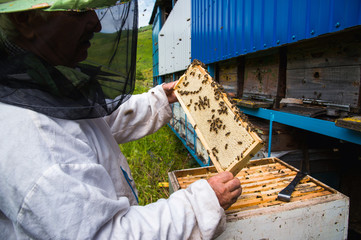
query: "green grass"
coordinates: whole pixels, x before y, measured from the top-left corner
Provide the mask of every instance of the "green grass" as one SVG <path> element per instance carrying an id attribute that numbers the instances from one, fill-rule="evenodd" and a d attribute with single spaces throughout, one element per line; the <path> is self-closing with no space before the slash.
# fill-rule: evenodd
<path id="1" fill-rule="evenodd" d="M 120 145 L 120 149 L 127 158 L 135 182 L 139 193 L 139 204 L 144 205 L 156 201 L 161 198 L 167 198 L 169 194 L 168 188 L 160 187 L 157 185 L 161 182 L 168 182 L 168 172 L 175 170 L 190 168 L 195 166 L 195 161 L 188 153 L 184 146 L 168 126 L 164 126 L 160 130 L 153 134 L 136 141 Z"/>

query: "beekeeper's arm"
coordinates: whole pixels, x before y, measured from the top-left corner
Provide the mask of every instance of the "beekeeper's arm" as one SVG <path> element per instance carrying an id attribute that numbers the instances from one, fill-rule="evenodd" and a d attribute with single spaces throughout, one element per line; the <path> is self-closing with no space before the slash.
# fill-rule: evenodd
<path id="1" fill-rule="evenodd" d="M 123 143 L 133 141 L 155 132 L 164 125 L 171 119 L 172 113 L 169 102 L 174 102 L 177 100 L 171 90 L 173 85 L 177 82 L 173 82 L 167 84 L 159 85 L 153 88 L 146 93 L 134 95 L 126 102 L 121 105 L 116 111 L 109 116 L 104 118 L 110 127 L 114 137 L 118 143 Z"/>

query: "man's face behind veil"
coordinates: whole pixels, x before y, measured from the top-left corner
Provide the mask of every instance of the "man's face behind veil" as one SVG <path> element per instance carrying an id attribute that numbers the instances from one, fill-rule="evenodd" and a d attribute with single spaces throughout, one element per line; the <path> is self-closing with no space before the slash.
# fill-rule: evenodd
<path id="1" fill-rule="evenodd" d="M 61 65 L 73 67 L 79 62 L 84 61 L 87 57 L 87 51 L 90 46 L 90 40 L 93 36 L 94 32 L 98 32 L 102 29 L 99 19 L 94 11 L 76 12 L 44 12 L 40 14 L 31 11 L 29 12 L 15 13 L 11 14 L 11 18 L 19 32 L 19 36 L 15 39 L 15 43 L 26 50 L 34 53 L 47 61 L 53 65 Z"/>

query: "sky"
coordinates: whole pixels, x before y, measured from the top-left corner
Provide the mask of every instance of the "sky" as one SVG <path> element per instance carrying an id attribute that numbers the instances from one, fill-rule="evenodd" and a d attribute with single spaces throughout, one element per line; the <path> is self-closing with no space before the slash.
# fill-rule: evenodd
<path id="1" fill-rule="evenodd" d="M 149 23 L 149 22 L 152 12 L 154 6 L 155 0 L 138 0 L 139 14 L 139 27 L 147 26 Z"/>

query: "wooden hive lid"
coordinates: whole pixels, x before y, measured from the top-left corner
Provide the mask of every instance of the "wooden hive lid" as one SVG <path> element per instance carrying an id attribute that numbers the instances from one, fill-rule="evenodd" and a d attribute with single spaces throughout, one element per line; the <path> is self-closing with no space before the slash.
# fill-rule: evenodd
<path id="1" fill-rule="evenodd" d="M 196 132 L 218 172 L 229 171 L 236 175 L 261 148 L 263 145 L 263 141 L 254 131 L 252 126 L 248 121 L 246 116 L 233 104 L 224 91 L 221 85 L 215 82 L 203 67 L 199 61 L 194 61 L 180 78 L 178 83 L 174 88 L 177 97 L 189 120 Z"/>

